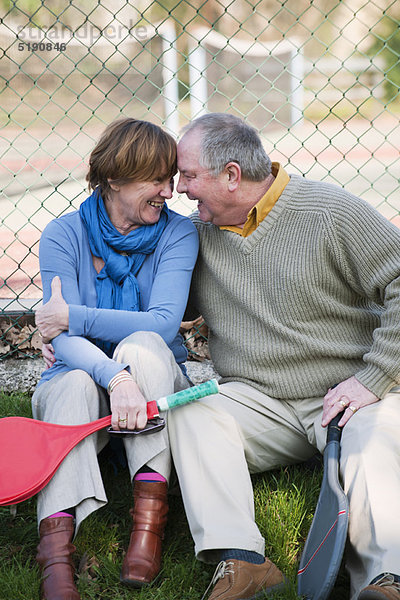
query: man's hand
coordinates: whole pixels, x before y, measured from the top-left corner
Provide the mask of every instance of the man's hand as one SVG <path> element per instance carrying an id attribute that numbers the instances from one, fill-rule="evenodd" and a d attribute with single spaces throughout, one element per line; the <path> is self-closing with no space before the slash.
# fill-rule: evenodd
<path id="1" fill-rule="evenodd" d="M 328 391 L 324 398 L 322 424 L 325 428 L 329 423 L 337 414 L 346 409 L 343 416 L 339 422 L 339 426 L 344 426 L 355 413 L 361 408 L 379 401 L 379 398 L 372 393 L 353 376 Z"/>
<path id="2" fill-rule="evenodd" d="M 68 330 L 69 324 L 69 308 L 62 295 L 60 278 L 57 276 L 52 279 L 51 288 L 52 293 L 50 300 L 36 311 L 35 316 L 35 321 L 41 335 L 45 344 L 49 342 L 63 331 Z"/>
<path id="3" fill-rule="evenodd" d="M 123 380 L 114 388 L 110 395 L 110 401 L 112 417 L 111 423 L 113 428 L 117 430 L 122 429 L 143 429 L 147 422 L 147 403 L 138 386 L 133 380 Z"/>

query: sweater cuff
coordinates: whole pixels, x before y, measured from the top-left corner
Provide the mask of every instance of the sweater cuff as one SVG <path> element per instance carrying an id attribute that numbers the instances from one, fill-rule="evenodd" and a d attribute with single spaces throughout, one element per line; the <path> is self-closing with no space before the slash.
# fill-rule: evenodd
<path id="1" fill-rule="evenodd" d="M 127 362 L 126 364 L 117 362 L 111 359 L 109 359 L 99 363 L 94 367 L 93 378 L 98 384 L 107 389 L 109 383 L 114 376 L 118 373 L 125 369 L 130 371 L 129 365 Z"/>
<path id="2" fill-rule="evenodd" d="M 68 335 L 73 336 L 81 336 L 85 335 L 86 308 L 84 305 L 73 305 L 69 304 L 69 324 Z"/>
<path id="3" fill-rule="evenodd" d="M 374 364 L 369 364 L 367 367 L 355 374 L 357 380 L 381 400 L 390 389 L 398 384 L 394 379 Z"/>

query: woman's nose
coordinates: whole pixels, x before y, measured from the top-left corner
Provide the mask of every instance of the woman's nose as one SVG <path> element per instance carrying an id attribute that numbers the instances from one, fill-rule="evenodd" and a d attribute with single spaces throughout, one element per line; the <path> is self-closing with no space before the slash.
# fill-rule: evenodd
<path id="1" fill-rule="evenodd" d="M 173 188 L 173 182 L 169 182 L 165 184 L 161 190 L 160 193 L 161 196 L 168 199 L 172 198 Z"/>

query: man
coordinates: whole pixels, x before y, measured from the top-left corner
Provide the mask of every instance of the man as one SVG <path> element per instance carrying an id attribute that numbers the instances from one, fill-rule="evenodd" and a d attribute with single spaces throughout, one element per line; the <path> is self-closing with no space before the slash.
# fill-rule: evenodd
<path id="1" fill-rule="evenodd" d="M 264 541 L 254 521 L 253 495 L 250 474 L 305 460 L 325 446 L 327 423 L 343 409 L 341 474 L 350 505 L 348 568 L 351 577 L 351 600 L 400 600 L 400 525 L 398 514 L 400 503 L 400 327 L 400 231 L 369 205 L 337 186 L 288 175 L 280 165 L 269 160 L 255 131 L 233 115 L 211 114 L 196 119 L 186 129 L 178 147 L 179 191 L 198 203 L 198 212 L 191 217 L 200 235 L 200 254 L 192 282 L 192 303 L 210 327 L 209 346 L 216 369 L 222 377 L 221 393 L 172 413 L 169 420 L 172 450 L 197 556 L 204 561 L 220 560 L 210 600 L 242 600 L 278 590 L 284 585 L 283 575 L 264 555 Z"/>

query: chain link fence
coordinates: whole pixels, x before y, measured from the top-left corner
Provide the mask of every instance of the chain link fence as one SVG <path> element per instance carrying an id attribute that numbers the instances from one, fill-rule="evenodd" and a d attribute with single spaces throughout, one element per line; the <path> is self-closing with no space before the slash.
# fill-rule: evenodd
<path id="1" fill-rule="evenodd" d="M 339 184 L 373 204 L 384 215 L 400 225 L 399 160 L 400 6 L 395 0 L 208 0 L 196 2 L 187 0 L 0 0 L 2 16 L 0 24 L 1 55 L 0 68 L 0 219 L 0 356 L 32 353 L 41 348 L 31 315 L 42 297 L 38 258 L 38 244 L 41 232 L 50 220 L 78 207 L 86 195 L 85 177 L 88 155 L 106 124 L 123 115 L 153 121 L 177 136 L 181 127 L 193 118 L 207 111 L 229 111 L 244 118 L 259 130 L 268 153 L 291 172 Z M 190 201 L 176 194 L 169 205 L 180 213 L 191 214 Z"/>

